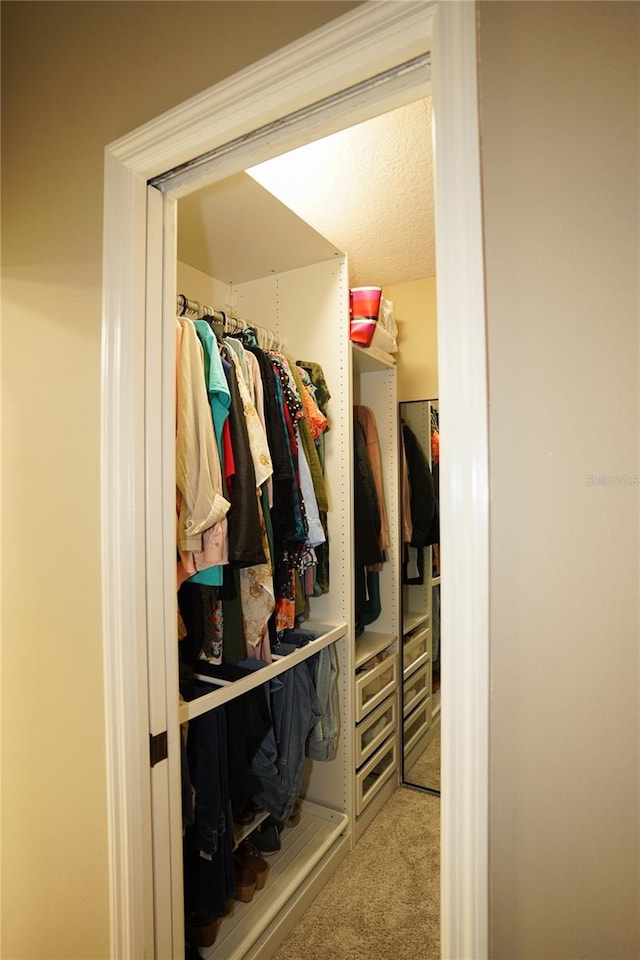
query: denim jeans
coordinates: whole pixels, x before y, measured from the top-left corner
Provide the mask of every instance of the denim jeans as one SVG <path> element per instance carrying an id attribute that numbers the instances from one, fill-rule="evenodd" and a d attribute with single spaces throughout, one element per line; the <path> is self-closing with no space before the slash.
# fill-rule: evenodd
<path id="1" fill-rule="evenodd" d="M 336 753 L 339 730 L 339 700 L 337 683 L 338 671 L 338 661 L 335 645 L 331 644 L 320 651 L 315 658 L 314 682 L 321 714 L 319 719 L 312 729 L 307 744 L 307 755 L 312 759 L 325 761 L 333 759 Z"/>
<path id="2" fill-rule="evenodd" d="M 272 719 L 272 730 L 267 734 L 252 761 L 252 770 L 261 781 L 262 789 L 253 799 L 278 820 L 286 820 L 291 813 L 300 789 L 303 775 L 306 743 L 310 732 L 322 716 L 315 688 L 307 664 L 302 662 L 270 681 L 270 700 Z"/>
<path id="3" fill-rule="evenodd" d="M 217 708 L 190 721 L 186 750 L 190 781 L 195 790 L 195 805 L 193 811 L 193 822 L 185 828 L 183 842 L 184 872 L 184 903 L 186 916 L 208 921 L 225 915 L 225 901 L 235 895 L 235 882 L 232 851 L 232 828 L 227 816 L 229 798 L 228 792 L 227 737 L 225 712 Z M 186 700 L 193 699 L 201 691 L 198 685 L 185 685 L 182 692 Z"/>

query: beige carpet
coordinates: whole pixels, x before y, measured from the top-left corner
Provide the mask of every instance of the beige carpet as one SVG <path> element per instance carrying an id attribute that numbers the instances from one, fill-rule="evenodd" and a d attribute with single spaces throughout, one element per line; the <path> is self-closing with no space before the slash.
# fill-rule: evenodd
<path id="1" fill-rule="evenodd" d="M 441 786 L 440 771 L 440 729 L 426 749 L 418 759 L 405 773 L 405 780 L 411 783 L 439 790 Z"/>
<path id="2" fill-rule="evenodd" d="M 440 960 L 439 912 L 440 906 L 439 875 L 440 859 L 439 844 L 440 798 L 407 788 L 398 788 L 280 948 L 273 956 L 273 960 L 416 960 Z"/>

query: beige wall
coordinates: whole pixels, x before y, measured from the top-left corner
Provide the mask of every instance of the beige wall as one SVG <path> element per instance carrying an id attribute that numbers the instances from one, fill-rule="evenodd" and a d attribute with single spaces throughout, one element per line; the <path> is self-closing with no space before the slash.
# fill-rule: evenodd
<path id="1" fill-rule="evenodd" d="M 638 3 L 480 3 L 480 66 L 489 358 L 491 503 L 491 955 L 494 960 L 635 960 L 639 957 L 638 622 Z M 596 486 L 589 476 L 627 477 Z"/>
<path id="2" fill-rule="evenodd" d="M 436 398 L 438 394 L 437 339 L 436 278 L 425 278 L 404 283 L 386 286 L 383 291 L 383 295 L 394 302 L 394 314 L 399 328 L 397 361 L 398 397 L 399 401 Z"/>
<path id="3" fill-rule="evenodd" d="M 2 628 L 2 956 L 8 959 L 66 960 L 108 958 L 107 845 L 99 547 L 99 413 L 103 146 L 172 106 L 356 5 L 325 1 L 300 3 L 150 2 L 2 2 L 2 455 L 3 459 Z"/>
<path id="4" fill-rule="evenodd" d="M 189 299 L 218 310 L 227 310 L 231 312 L 233 305 L 227 302 L 230 298 L 230 286 L 222 282 L 185 262 L 178 260 L 176 268 L 176 281 L 178 294 L 182 294 Z"/>

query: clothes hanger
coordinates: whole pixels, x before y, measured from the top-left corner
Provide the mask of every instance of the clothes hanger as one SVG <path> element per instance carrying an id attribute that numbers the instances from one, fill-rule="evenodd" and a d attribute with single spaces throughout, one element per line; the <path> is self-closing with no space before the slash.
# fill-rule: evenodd
<path id="1" fill-rule="evenodd" d="M 258 333 L 255 327 L 247 325 L 241 333 L 241 338 L 242 342 L 245 347 L 251 347 L 258 346 Z"/>
<path id="2" fill-rule="evenodd" d="M 202 318 L 204 320 L 209 324 L 218 342 L 221 343 L 225 335 L 226 317 L 223 311 L 212 311 L 204 314 Z"/>
<path id="3" fill-rule="evenodd" d="M 177 316 L 182 317 L 187 317 L 193 319 L 198 317 L 200 310 L 200 305 L 197 301 L 191 300 L 182 294 L 178 294 L 177 299 Z"/>

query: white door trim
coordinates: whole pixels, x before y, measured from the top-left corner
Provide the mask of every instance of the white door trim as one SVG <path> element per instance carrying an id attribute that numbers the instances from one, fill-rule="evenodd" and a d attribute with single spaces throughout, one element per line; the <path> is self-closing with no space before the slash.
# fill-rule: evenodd
<path id="1" fill-rule="evenodd" d="M 147 266 L 147 181 L 191 159 L 430 50 L 435 24 L 433 110 L 436 133 L 436 214 L 441 402 L 445 459 L 441 480 L 442 527 L 444 532 L 442 607 L 446 625 L 443 666 L 446 679 L 442 707 L 444 755 L 442 809 L 442 943 L 446 960 L 481 960 L 487 955 L 488 513 L 486 361 L 477 107 L 475 5 L 471 3 L 367 3 L 152 121 L 106 148 L 105 175 L 101 474 L 102 496 L 103 621 L 110 861 L 111 957 L 132 960 L 153 955 L 151 808 L 148 748 L 149 722 L 145 532 L 151 507 L 145 484 L 148 424 L 145 420 L 145 282 Z M 309 139 L 424 95 L 423 77 L 391 82 L 335 109 L 255 144 L 250 157 L 253 164 Z M 229 173 L 238 169 L 238 156 L 229 155 Z M 172 191 L 194 189 L 194 177 Z"/>
<path id="2" fill-rule="evenodd" d="M 441 691 L 442 798 L 441 805 L 441 912 L 442 956 L 448 960 L 486 960 L 488 950 L 489 533 L 488 412 L 483 245 L 479 138 L 475 4 L 444 2 L 437 13 L 433 61 L 433 111 L 435 126 L 435 198 L 439 407 L 442 426 L 440 488 L 441 536 L 441 616 L 444 627 L 441 661 L 443 680 Z"/>

